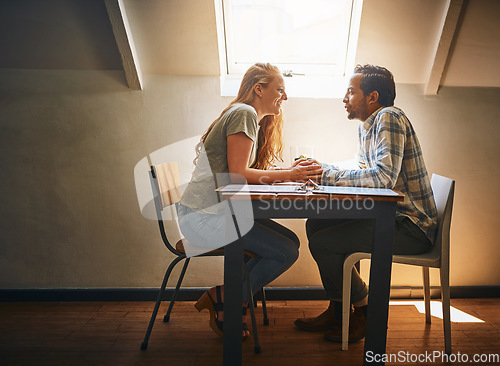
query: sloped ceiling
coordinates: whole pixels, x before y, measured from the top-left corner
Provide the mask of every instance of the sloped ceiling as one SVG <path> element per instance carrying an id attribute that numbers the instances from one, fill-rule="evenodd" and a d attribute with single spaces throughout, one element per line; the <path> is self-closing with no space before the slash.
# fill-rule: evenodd
<path id="1" fill-rule="evenodd" d="M 2 0 L 0 7 L 0 68 L 43 69 L 118 70 L 123 68 L 104 0 Z M 214 0 L 123 0 L 140 65 L 142 74 L 204 75 L 219 75 L 219 67 Z M 364 0 L 356 61 L 360 63 L 368 62 L 385 66 L 392 70 L 400 83 L 425 83 L 432 63 L 434 49 L 439 38 L 440 24 L 447 0 Z M 500 87 L 500 74 L 497 69 L 500 52 L 500 23 L 496 18 L 500 12 L 500 0 L 465 0 L 441 81 L 441 85 L 454 86 L 477 86 Z"/>
<path id="2" fill-rule="evenodd" d="M 500 0 L 475 0 L 465 2 L 463 16 L 458 28 L 455 41 L 452 46 L 451 53 L 443 79 L 443 85 L 454 86 L 477 86 L 500 87 L 500 73 L 497 69 L 500 65 L 500 23 L 498 18 L 500 14 Z"/>
<path id="3" fill-rule="evenodd" d="M 122 69 L 121 61 L 105 5 L 103 0 L 1 0 L 0 5 L 0 68 L 38 69 L 52 69 L 113 70 Z"/>
<path id="4" fill-rule="evenodd" d="M 214 0 L 151 0 L 147 1 L 125 0 L 124 4 L 129 20 L 134 39 L 135 46 L 139 56 L 142 72 L 148 74 L 203 75 L 219 75 L 219 65 Z"/>

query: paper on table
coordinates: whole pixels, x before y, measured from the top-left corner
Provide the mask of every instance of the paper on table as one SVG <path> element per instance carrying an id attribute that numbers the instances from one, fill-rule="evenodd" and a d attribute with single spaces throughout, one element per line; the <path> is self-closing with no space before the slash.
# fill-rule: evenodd
<path id="1" fill-rule="evenodd" d="M 242 192 L 263 193 L 297 193 L 297 185 L 257 185 L 231 184 L 217 190 L 221 192 Z"/>
<path id="2" fill-rule="evenodd" d="M 356 195 L 367 195 L 390 196 L 396 196 L 399 194 L 390 189 L 378 188 L 357 187 L 337 186 L 320 186 L 321 189 L 312 191 L 313 193 L 324 194 L 333 194 Z"/>

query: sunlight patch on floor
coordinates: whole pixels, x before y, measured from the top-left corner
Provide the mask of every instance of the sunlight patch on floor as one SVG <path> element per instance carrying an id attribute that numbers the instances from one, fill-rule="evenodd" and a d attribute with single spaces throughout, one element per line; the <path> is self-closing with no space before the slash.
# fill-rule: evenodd
<path id="1" fill-rule="evenodd" d="M 459 323 L 484 323 L 484 321 L 480 319 L 451 306 L 450 311 L 451 321 Z M 420 313 L 425 314 L 425 306 L 424 301 L 390 301 L 388 305 L 414 305 Z M 440 301 L 431 301 L 431 315 L 442 319 L 442 305 Z"/>

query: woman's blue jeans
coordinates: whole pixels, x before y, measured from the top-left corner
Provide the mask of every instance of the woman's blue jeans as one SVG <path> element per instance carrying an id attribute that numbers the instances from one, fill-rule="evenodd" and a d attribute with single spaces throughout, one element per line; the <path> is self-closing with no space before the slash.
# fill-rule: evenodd
<path id="1" fill-rule="evenodd" d="M 292 231 L 270 219 L 256 219 L 252 228 L 243 237 L 245 250 L 256 255 L 247 262 L 252 289 L 255 293 L 285 272 L 298 259 L 300 242 L 298 238 Z M 194 216 L 189 216 L 191 210 L 185 206 L 179 205 L 179 225 L 182 233 L 190 243 L 204 243 L 219 237 L 221 241 L 224 235 L 223 230 L 226 218 L 222 215 L 204 214 L 198 214 Z M 243 301 L 248 301 L 246 278 L 243 287 Z M 188 216 L 190 219 L 183 219 Z"/>

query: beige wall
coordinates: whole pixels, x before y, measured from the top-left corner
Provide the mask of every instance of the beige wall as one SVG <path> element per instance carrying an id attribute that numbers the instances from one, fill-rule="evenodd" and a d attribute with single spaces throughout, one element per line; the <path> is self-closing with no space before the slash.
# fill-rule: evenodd
<path id="1" fill-rule="evenodd" d="M 155 222 L 142 218 L 137 201 L 134 180 L 134 167 L 145 155 L 173 143 L 202 133 L 230 99 L 219 97 L 219 79 L 211 76 L 162 76 L 146 75 L 146 91 L 130 91 L 125 85 L 123 74 L 117 71 L 35 71 L 0 69 L 0 145 L 2 173 L 0 183 L 1 204 L 0 288 L 109 288 L 158 287 L 171 256 L 163 246 Z M 455 207 L 452 224 L 451 284 L 455 286 L 473 286 L 500 285 L 500 270 L 497 263 L 500 256 L 498 198 L 500 168 L 497 159 L 500 154 L 498 121 L 500 88 L 442 88 L 436 97 L 422 97 L 422 85 L 400 84 L 396 101 L 408 114 L 420 138 L 429 170 L 457 180 Z M 286 153 L 290 144 L 315 145 L 319 160 L 336 160 L 353 157 L 356 145 L 356 123 L 347 120 L 340 99 L 290 99 L 286 105 Z M 319 286 L 320 282 L 315 265 L 309 254 L 301 220 L 287 222 L 302 239 L 300 258 L 290 270 L 274 282 L 272 286 Z M 218 259 L 197 259 L 186 276 L 185 285 L 196 287 L 212 285 L 222 280 L 222 261 Z M 394 272 L 393 285 L 419 285 L 420 273 L 397 267 Z"/>
<path id="2" fill-rule="evenodd" d="M 21 2 L 14 15 L 4 11 L 1 24 L 9 38 L 1 57 L 0 80 L 0 149 L 1 157 L 0 194 L 2 198 L 0 228 L 0 288 L 104 288 L 157 287 L 171 257 L 162 244 L 155 222 L 145 219 L 140 213 L 134 181 L 134 167 L 143 157 L 168 145 L 201 134 L 231 99 L 220 97 L 218 51 L 214 0 L 137 1 L 125 0 L 125 5 L 144 77 L 144 91 L 132 91 L 126 87 L 123 72 L 119 71 L 119 59 L 103 4 L 71 1 L 63 8 L 52 0 L 37 12 L 36 1 Z M 497 31 L 500 26 L 493 17 L 500 4 L 497 0 L 469 0 L 453 45 L 438 96 L 424 97 L 422 91 L 430 67 L 444 0 L 364 0 L 356 62 L 380 64 L 394 72 L 398 87 L 397 104 L 407 112 L 420 138 L 429 170 L 457 180 L 455 208 L 452 224 L 451 284 L 455 286 L 500 286 L 500 270 L 496 260 L 500 257 L 498 198 L 500 172 L 497 118 L 500 114 L 500 75 L 495 69 L 499 55 Z M 356 123 L 347 119 L 340 99 L 291 99 L 286 103 L 285 160 L 291 145 L 315 145 L 318 159 L 326 161 L 352 158 L 356 147 Z M 308 252 L 303 220 L 284 220 L 302 239 L 300 259 L 273 286 L 319 286 L 320 282 L 315 264 Z M 196 287 L 212 285 L 222 280 L 222 259 L 197 259 L 187 276 L 184 285 Z M 394 267 L 393 284 L 399 286 L 420 285 L 420 272 L 406 267 Z M 177 153 L 189 155 L 194 150 L 188 145 Z M 34 11 L 42 21 L 34 23 L 30 20 Z M 498 88 L 471 88 L 476 85 L 494 86 Z"/>

